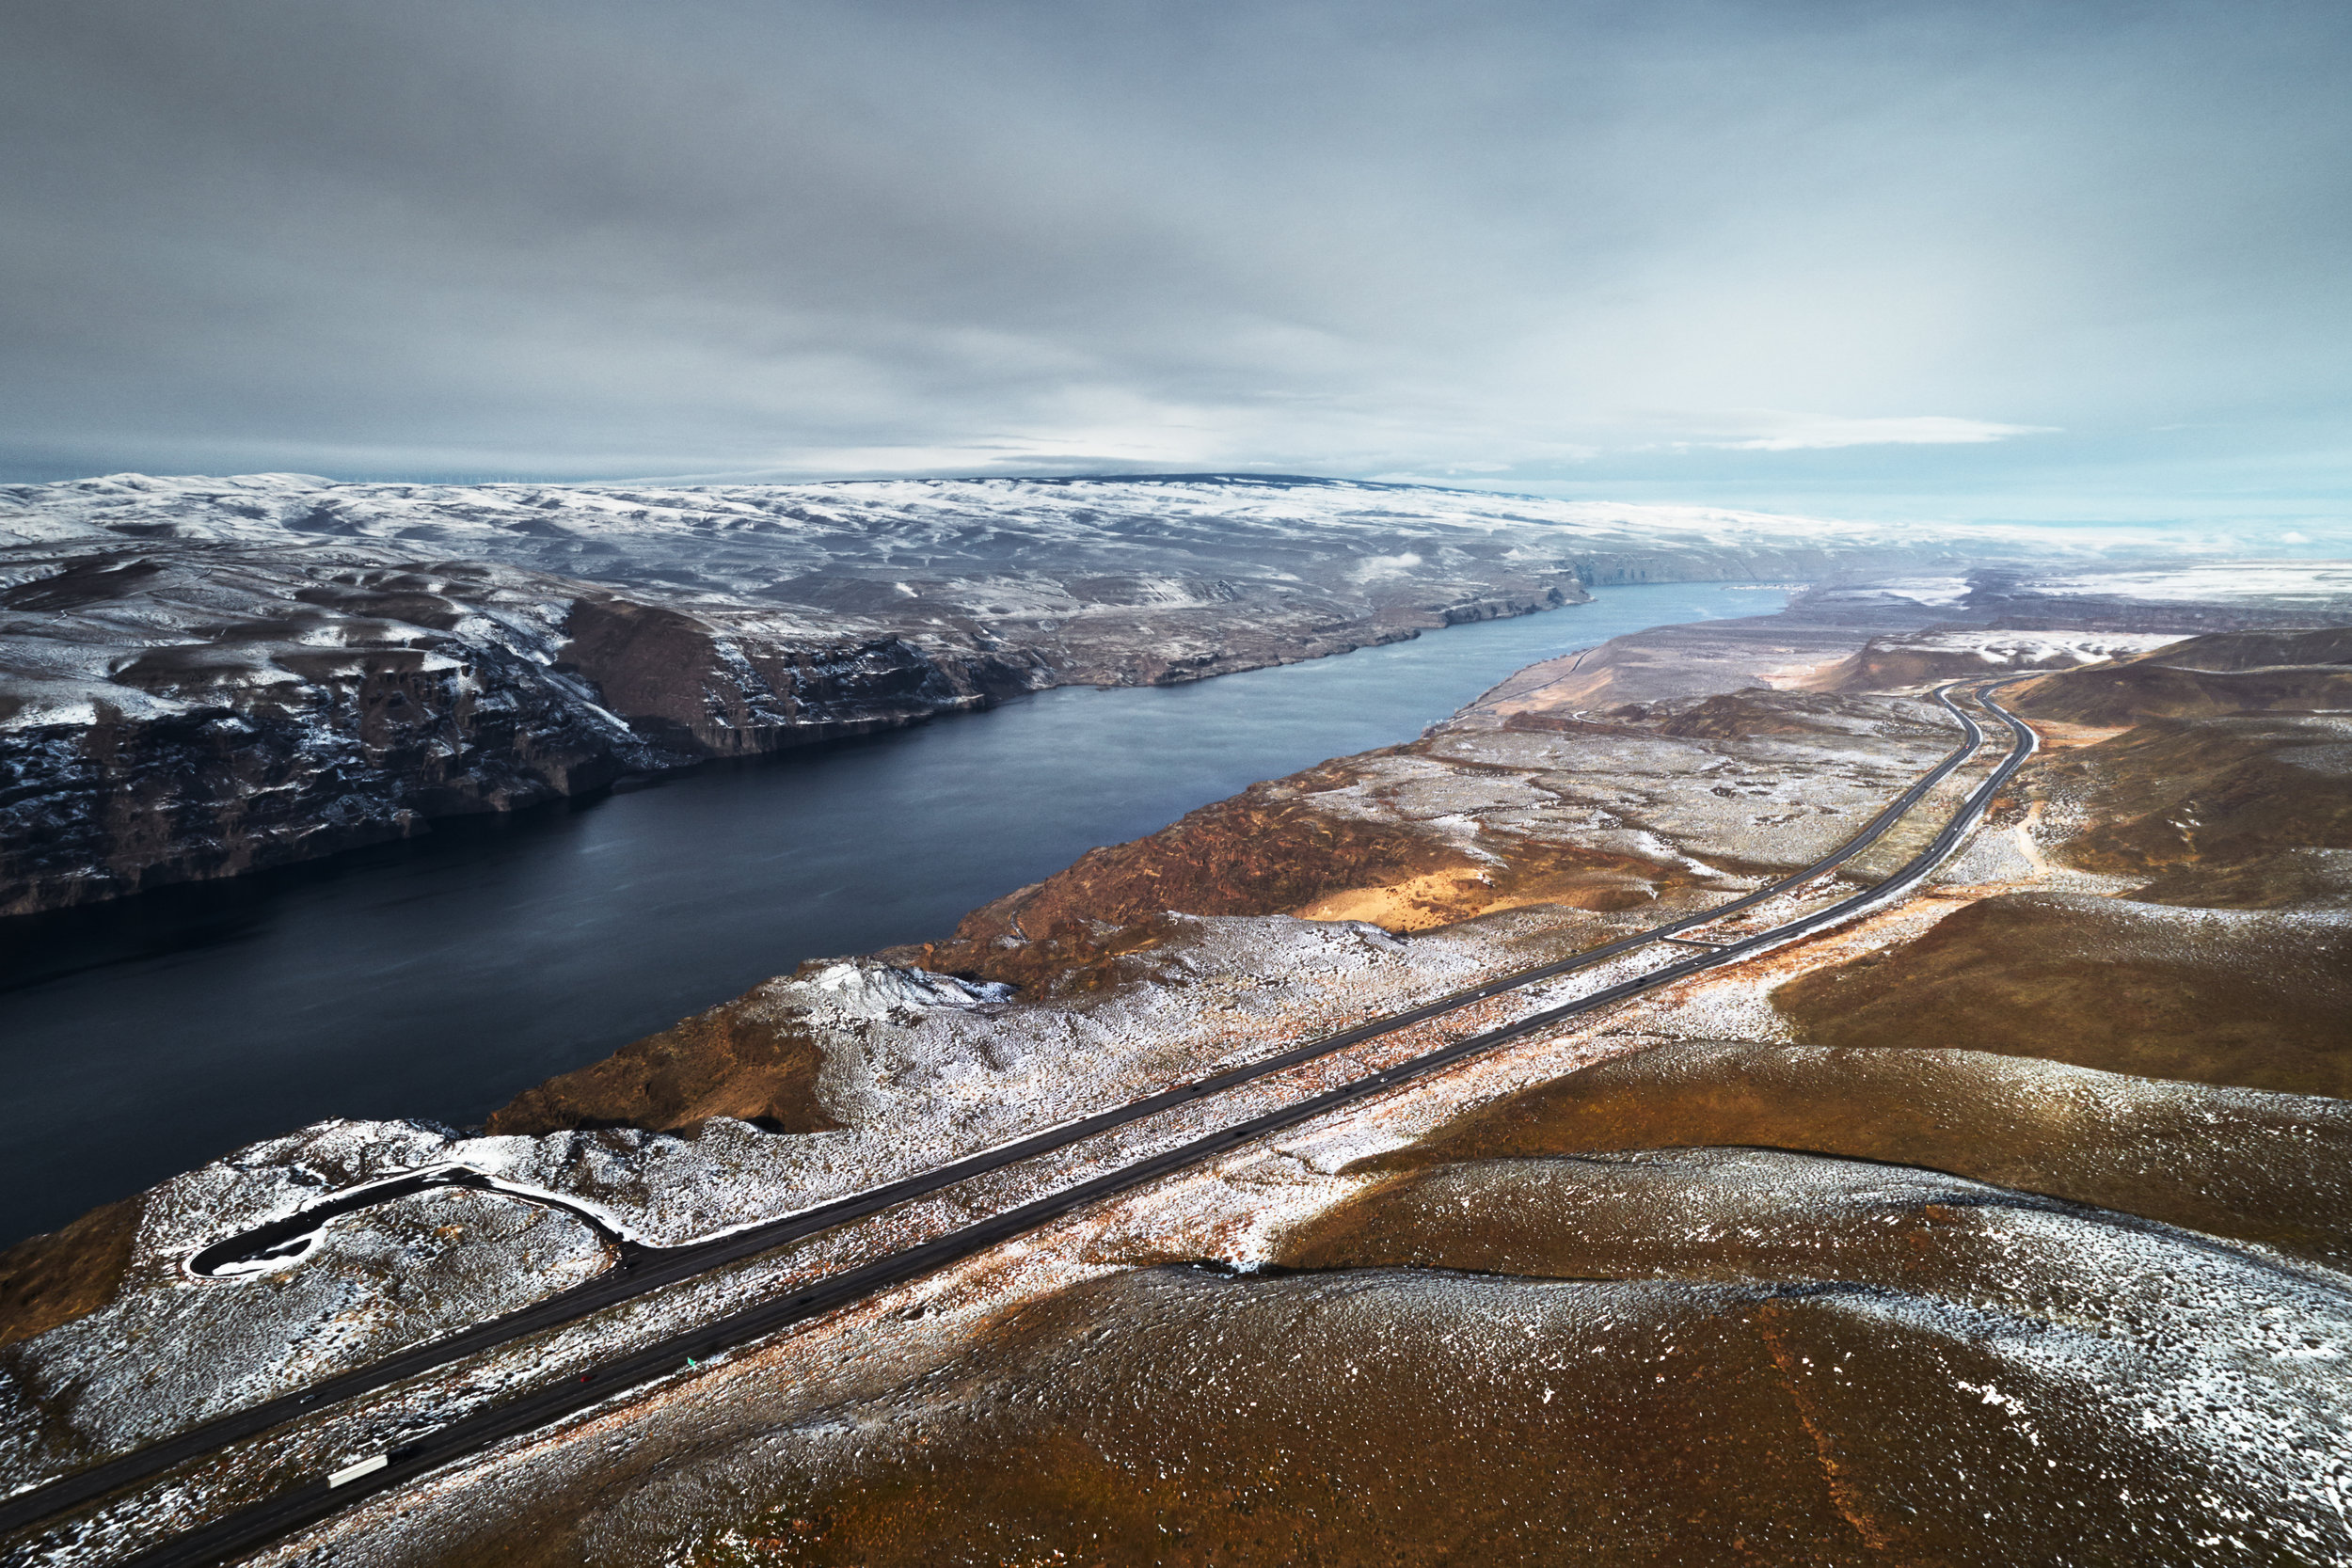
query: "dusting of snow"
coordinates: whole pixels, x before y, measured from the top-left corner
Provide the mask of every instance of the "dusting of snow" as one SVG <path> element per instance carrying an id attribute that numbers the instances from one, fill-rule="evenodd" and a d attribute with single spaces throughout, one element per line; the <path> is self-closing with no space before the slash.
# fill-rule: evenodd
<path id="1" fill-rule="evenodd" d="M 713 593 L 759 595 L 791 576 L 842 562 L 896 562 L 892 589 L 915 589 L 905 564 L 963 576 L 981 566 L 1062 570 L 1089 558 L 1133 570 L 1139 556 L 1182 554 L 1212 525 L 1232 554 L 1248 557 L 1249 542 L 1312 538 L 1338 547 L 1356 542 L 1356 571 L 1375 579 L 1441 563 L 1448 551 L 1501 545 L 1534 564 L 1565 549 L 1601 554 L 1672 548 L 1738 551 L 1915 550 L 1920 546 L 2083 559 L 2165 547 L 2169 537 L 2159 529 L 2048 531 L 2010 525 L 1903 525 L 1704 507 L 1557 500 L 1412 485 L 1201 480 L 894 480 L 777 485 L 433 484 L 336 483 L 310 476 L 273 474 L 223 478 L 122 475 L 50 484 L 0 485 L 0 544 L 56 545 L 161 529 L 176 536 L 262 544 L 302 538 L 373 543 L 600 578 L 599 561 L 659 564 L 672 582 Z M 1899 591 L 1918 603 L 1944 603 L 1937 578 Z"/>
<path id="2" fill-rule="evenodd" d="M 2202 604 L 2256 601 L 2321 604 L 2352 598 L 2352 562 L 2217 562 L 2155 571 L 2120 571 L 2034 579 L 2035 592 L 2061 595 L 2112 595 L 2154 603 Z"/>

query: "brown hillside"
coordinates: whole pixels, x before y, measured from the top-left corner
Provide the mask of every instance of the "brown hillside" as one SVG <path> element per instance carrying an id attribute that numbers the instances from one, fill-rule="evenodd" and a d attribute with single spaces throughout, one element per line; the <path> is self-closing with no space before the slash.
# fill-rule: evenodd
<path id="1" fill-rule="evenodd" d="M 2036 787 L 2043 793 L 2076 802 L 2095 822 L 2058 848 L 2059 859 L 2088 870 L 2131 876 L 2192 863 L 2218 865 L 2302 847 L 2352 847 L 2352 719 L 2283 715 L 2149 722 L 2098 744 L 2074 750 L 2043 765 Z"/>
<path id="2" fill-rule="evenodd" d="M 608 1058 L 533 1085 L 490 1117 L 486 1131 L 498 1134 L 535 1134 L 568 1129 L 628 1125 L 662 1129 L 685 1127 L 716 1116 L 735 1117 L 784 1132 L 816 1132 L 836 1126 L 818 1103 L 815 1085 L 824 1061 L 820 1047 L 805 1031 L 771 1015 L 761 991 L 756 990 L 625 1047 Z"/>
<path id="3" fill-rule="evenodd" d="M 2010 705 L 2027 719 L 2046 719 L 2098 727 L 2125 727 L 2154 719 L 2197 719 L 2246 712 L 2316 712 L 2352 709 L 2352 668 L 2309 668 L 2219 670 L 2184 668 L 2152 658 L 2127 664 L 2095 667 L 2048 675 L 2018 689 Z"/>
<path id="4" fill-rule="evenodd" d="M 1783 1148 L 1928 1168 L 2337 1259 L 2352 1259 L 2352 1103 L 2122 1076 L 2063 1064 L 1946 1048 L 1859 1049 L 1698 1042 L 1661 1047 L 1526 1089 L 1461 1118 L 1415 1147 L 1365 1162 L 1361 1168 L 1406 1171 L 1464 1161 L 1534 1158 L 1579 1153 L 1722 1146 Z"/>
<path id="5" fill-rule="evenodd" d="M 0 1347 L 26 1338 L 104 1306 L 114 1298 L 129 1264 L 142 1210 L 142 1200 L 133 1197 L 93 1210 L 56 1232 L 34 1236 L 0 1253 Z"/>
<path id="6" fill-rule="evenodd" d="M 2217 671 L 2242 671 L 2280 665 L 2352 664 L 2352 626 L 2295 632 L 2252 631 L 2207 634 L 2171 644 L 2145 656 L 2145 661 L 2185 668 Z"/>
<path id="7" fill-rule="evenodd" d="M 1166 830 L 1128 843 L 1090 850 L 1063 871 L 973 911 L 947 942 L 929 945 L 915 957 L 928 968 L 1032 986 L 1136 944 L 1133 933 L 1157 914 L 1243 915 L 1307 912 L 1347 918 L 1315 907 L 1357 890 L 1408 890 L 1366 911 L 1379 923 L 1410 929 L 1468 919 L 1489 909 L 1540 901 L 1603 911 L 1649 901 L 1658 886 L 1687 882 L 1689 874 L 1629 855 L 1523 837 L 1491 839 L 1490 859 L 1475 858 L 1406 822 L 1372 820 L 1321 809 L 1314 796 L 1354 783 L 1359 775 L 1337 763 L 1265 784 L 1194 811 Z"/>
<path id="8" fill-rule="evenodd" d="M 2352 929 L 2283 912 L 2189 911 L 2079 895 L 2031 892 L 1985 899 L 1952 914 L 1921 937 L 1894 950 L 1802 976 L 1774 991 L 1772 1001 L 1807 1042 L 1848 1047 L 1902 1047 L 1925 1043 L 2065 1062 L 2109 1071 L 2304 1094 L 2352 1097 Z"/>

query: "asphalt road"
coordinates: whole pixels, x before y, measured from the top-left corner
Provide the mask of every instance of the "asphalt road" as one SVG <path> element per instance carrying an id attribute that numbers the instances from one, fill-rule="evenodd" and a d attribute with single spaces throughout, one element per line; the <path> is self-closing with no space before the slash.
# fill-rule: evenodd
<path id="1" fill-rule="evenodd" d="M 323 1477 L 162 1544 L 128 1560 L 144 1568 L 219 1562 L 513 1435 L 599 1403 L 727 1349 L 825 1313 L 978 1252 L 1093 1201 L 1427 1074 L 1476 1053 L 1726 963 L 1738 961 L 1902 895 L 1957 847 L 1994 793 L 2035 751 L 2034 732 L 1990 699 L 1991 681 L 1976 694 L 2013 733 L 2010 753 L 1965 800 L 1927 848 L 1888 879 L 1820 911 L 1321 1093 L 730 1315 L 597 1368 L 588 1377 L 517 1396 L 391 1450 L 381 1466 L 335 1487 Z M 938 1190 L 1497 995 L 1596 964 L 1732 915 L 1811 880 L 1875 844 L 1906 813 L 1977 752 L 1984 730 L 1948 697 L 1954 682 L 1934 693 L 1963 728 L 1965 740 L 1837 849 L 1798 872 L 1720 907 L 1545 966 L 1530 969 L 878 1188 L 709 1242 L 671 1249 L 629 1248 L 617 1268 L 547 1301 L 180 1434 L 0 1503 L 0 1530 L 14 1530 L 302 1416 Z M 315 1206 L 297 1217 L 225 1240 L 199 1255 L 214 1264 L 266 1253 L 335 1214 L 437 1184 L 487 1185 L 479 1173 L 456 1170 L 416 1176 Z"/>

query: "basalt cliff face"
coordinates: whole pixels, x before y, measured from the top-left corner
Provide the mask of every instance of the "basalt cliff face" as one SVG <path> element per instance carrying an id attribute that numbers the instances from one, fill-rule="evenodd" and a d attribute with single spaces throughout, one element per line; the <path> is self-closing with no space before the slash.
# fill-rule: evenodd
<path id="1" fill-rule="evenodd" d="M 434 816 L 516 808 L 716 757 L 740 757 L 896 726 L 1057 684 L 1168 682 L 1330 653 L 1468 619 L 1525 612 L 1583 598 L 1576 561 L 1493 530 L 1423 521 L 1442 541 L 1415 554 L 1407 528 L 1374 526 L 1318 539 L 1309 524 L 1219 530 L 1214 512 L 1172 543 L 1169 515 L 1045 518 L 1065 547 L 1059 571 L 1040 570 L 1009 497 L 987 493 L 818 517 L 798 493 L 634 494 L 347 486 L 284 479 L 214 482 L 123 480 L 0 491 L 0 914 L 56 908 L 181 880 L 236 874 L 423 831 Z"/>
<path id="2" fill-rule="evenodd" d="M 1034 684 L 1033 669 L 994 656 L 922 650 L 876 629 L 861 637 L 779 616 L 750 626 L 538 573 L 466 562 L 417 562 L 368 546 L 191 545 L 54 559 L 0 593 L 0 913 L 59 907 L 182 880 L 240 873 L 422 831 L 432 817 L 514 809 L 716 755 L 736 755 L 903 723 Z"/>

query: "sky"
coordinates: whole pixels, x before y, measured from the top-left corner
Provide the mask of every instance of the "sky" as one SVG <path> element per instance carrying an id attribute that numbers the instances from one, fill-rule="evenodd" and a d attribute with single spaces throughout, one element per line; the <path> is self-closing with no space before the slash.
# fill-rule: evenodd
<path id="1" fill-rule="evenodd" d="M 2257 0 L 2220 4 L 1787 0 L 1489 3 L 787 0 L 9 0 L 0 34 L 0 480 L 287 469 L 353 478 L 804 479 L 887 474 L 1250 471 L 1409 479 L 1556 495 L 1919 518 L 2234 523 L 2285 534 L 2352 510 L 2352 5 Z"/>

